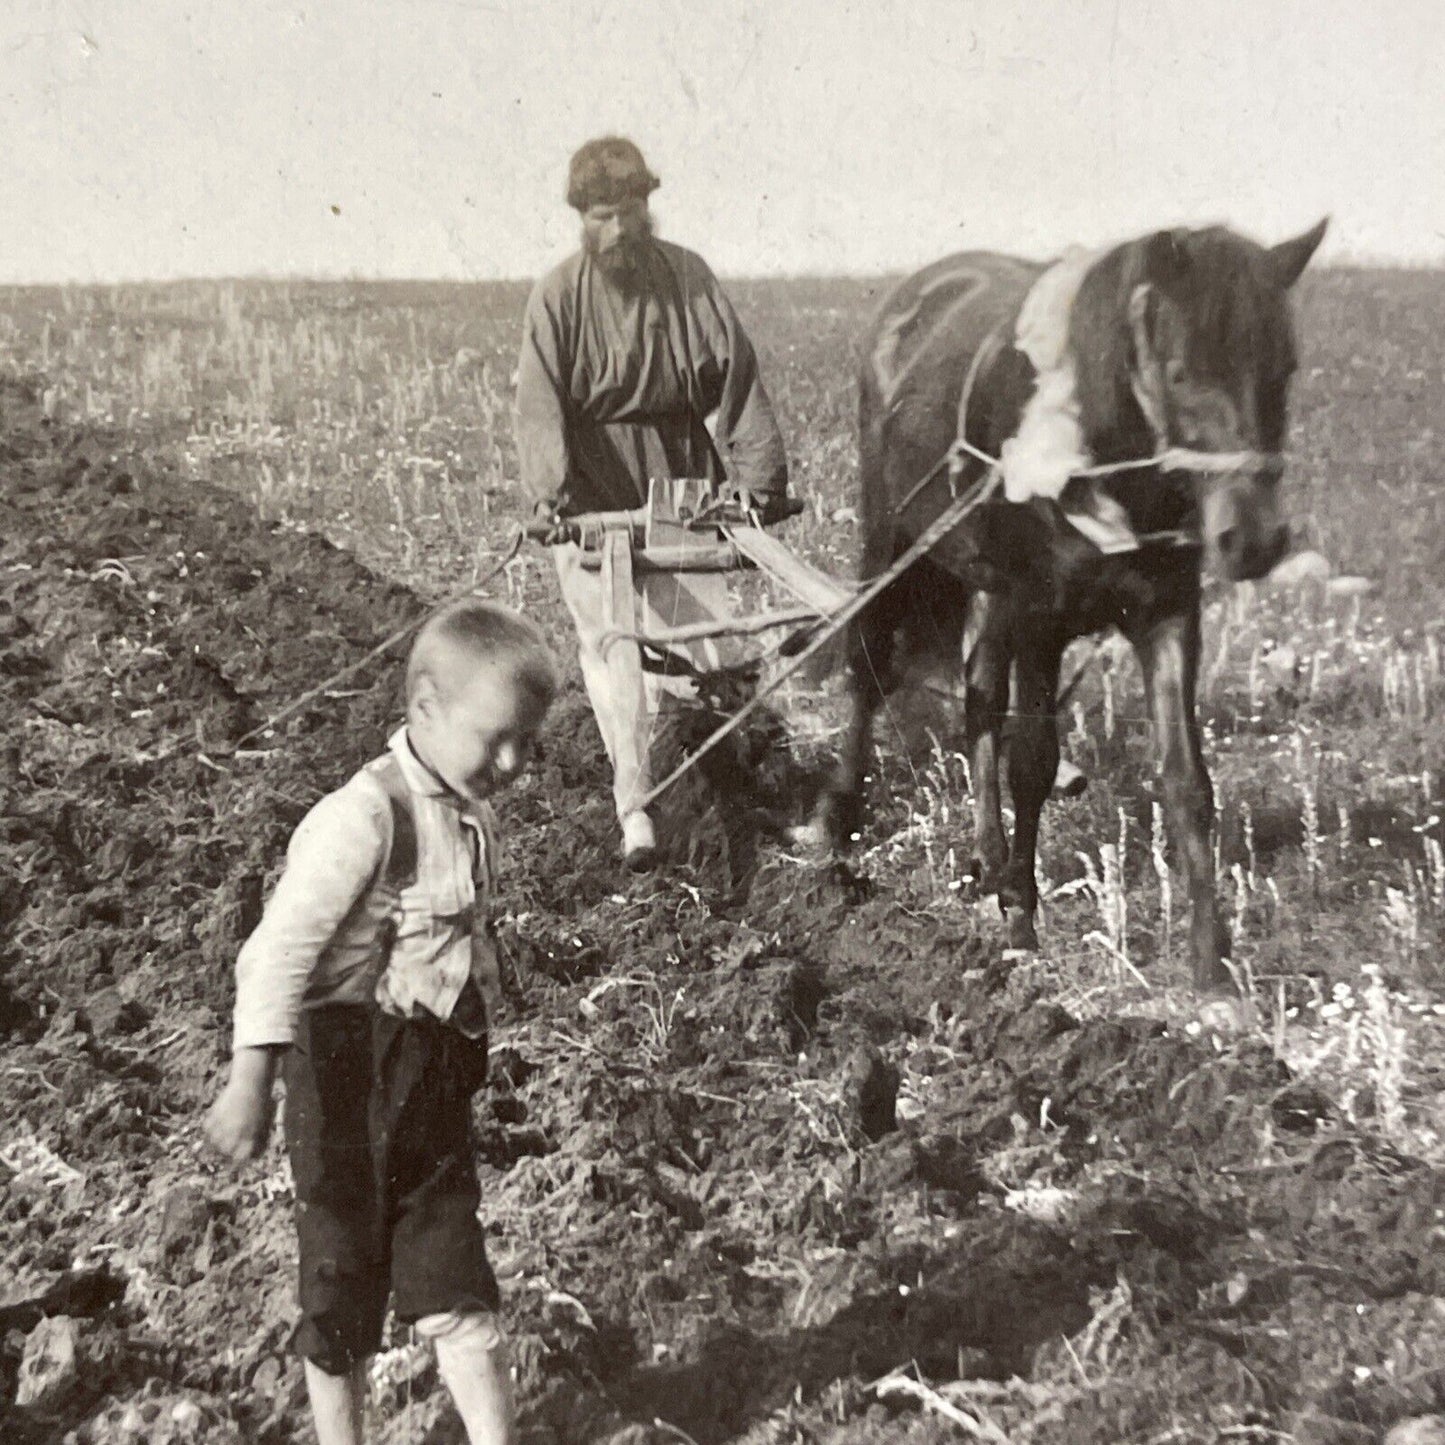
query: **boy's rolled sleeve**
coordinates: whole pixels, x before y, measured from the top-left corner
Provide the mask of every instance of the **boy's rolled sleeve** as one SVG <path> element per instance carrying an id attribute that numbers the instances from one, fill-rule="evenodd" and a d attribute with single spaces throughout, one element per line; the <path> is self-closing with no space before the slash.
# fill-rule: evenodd
<path id="1" fill-rule="evenodd" d="M 237 988 L 233 1037 L 234 1050 L 292 1043 L 304 995 L 320 957 L 344 921 L 375 880 L 389 844 L 389 818 L 358 789 L 345 788 L 318 801 L 299 826 L 289 845 L 284 871 L 257 927 L 240 951 L 236 964 Z"/>

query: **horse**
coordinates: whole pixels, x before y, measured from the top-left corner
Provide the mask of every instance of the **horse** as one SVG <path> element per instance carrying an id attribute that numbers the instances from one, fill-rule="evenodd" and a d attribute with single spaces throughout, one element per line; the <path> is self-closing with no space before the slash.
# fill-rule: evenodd
<path id="1" fill-rule="evenodd" d="M 1212 852 L 1214 802 L 1196 711 L 1204 564 L 1231 581 L 1264 577 L 1289 549 L 1289 532 L 1280 496 L 1289 386 L 1297 361 L 1289 293 L 1323 238 L 1328 218 L 1296 238 L 1268 248 L 1222 227 L 1158 231 L 1089 256 L 1076 268 L 1056 359 L 1069 383 L 1051 421 L 1065 419 L 1081 446 L 1061 492 L 1012 500 L 992 495 L 891 582 L 854 618 L 845 637 L 851 711 L 841 756 L 824 796 L 820 822 L 840 851 L 858 836 L 874 713 L 920 661 L 962 668 L 966 749 L 974 791 L 975 872 L 981 894 L 996 894 L 1014 951 L 1037 949 L 1035 852 L 1040 816 L 1059 769 L 1058 688 L 1062 652 L 1075 639 L 1116 628 L 1130 642 L 1142 668 L 1169 833 L 1189 883 L 1191 972 L 1197 992 L 1231 1009 L 1230 935 L 1216 904 Z M 1043 395 L 1045 377 L 1022 342 L 1021 317 L 1055 267 L 987 251 L 953 255 L 907 278 L 886 297 L 866 334 L 859 386 L 861 577 L 878 580 L 959 495 L 997 475 L 994 461 L 1019 437 L 1032 398 Z M 1071 523 L 1063 504 L 1081 483 L 1127 533 L 1122 548 L 1104 547 Z M 1005 839 L 999 798 L 1002 750 L 1015 814 L 1011 844 Z"/>

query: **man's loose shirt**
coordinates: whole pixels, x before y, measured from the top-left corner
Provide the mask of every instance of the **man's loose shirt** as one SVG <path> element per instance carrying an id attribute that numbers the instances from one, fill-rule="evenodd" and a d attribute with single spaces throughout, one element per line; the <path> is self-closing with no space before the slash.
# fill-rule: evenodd
<path id="1" fill-rule="evenodd" d="M 757 494 L 783 493 L 787 478 L 786 453 L 751 343 L 715 277 L 700 256 L 670 243 L 653 239 L 639 253 L 640 274 L 624 286 L 612 280 L 584 249 L 540 280 L 528 302 L 518 376 L 516 432 L 522 483 L 539 505 L 564 514 L 637 508 L 646 502 L 648 479 L 690 477 L 729 482 Z"/>

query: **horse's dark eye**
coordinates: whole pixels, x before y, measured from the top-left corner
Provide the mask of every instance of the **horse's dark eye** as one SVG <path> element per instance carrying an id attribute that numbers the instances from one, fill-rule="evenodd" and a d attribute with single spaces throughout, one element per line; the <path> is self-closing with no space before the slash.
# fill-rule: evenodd
<path id="1" fill-rule="evenodd" d="M 1165 372 L 1166 380 L 1171 387 L 1177 387 L 1182 385 L 1186 378 L 1186 369 L 1183 361 L 1177 358 L 1172 358 L 1166 363 Z"/>

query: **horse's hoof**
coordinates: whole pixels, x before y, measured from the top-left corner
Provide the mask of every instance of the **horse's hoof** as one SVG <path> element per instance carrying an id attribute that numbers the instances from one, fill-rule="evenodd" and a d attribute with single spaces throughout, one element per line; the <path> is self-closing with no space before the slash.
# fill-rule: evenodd
<path id="1" fill-rule="evenodd" d="M 1001 866 L 990 864 L 976 856 L 970 860 L 968 875 L 973 893 L 980 897 L 989 897 L 998 893 L 1003 881 L 1003 871 Z"/>
<path id="2" fill-rule="evenodd" d="M 1008 918 L 1009 953 L 1017 955 L 1038 953 L 1039 945 L 1034 920 L 1032 916 L 1021 911 L 1010 911 Z"/>
<path id="3" fill-rule="evenodd" d="M 856 795 L 842 792 L 831 792 L 824 795 L 809 827 L 818 831 L 835 852 L 846 852 L 858 842 L 861 834 L 862 802 Z"/>
<path id="4" fill-rule="evenodd" d="M 1225 1039 L 1235 1039 L 1252 1032 L 1256 1024 L 1254 1008 L 1248 1000 L 1235 996 L 1218 996 L 1203 1000 L 1196 1013 L 1196 1020 L 1203 1031 Z"/>

